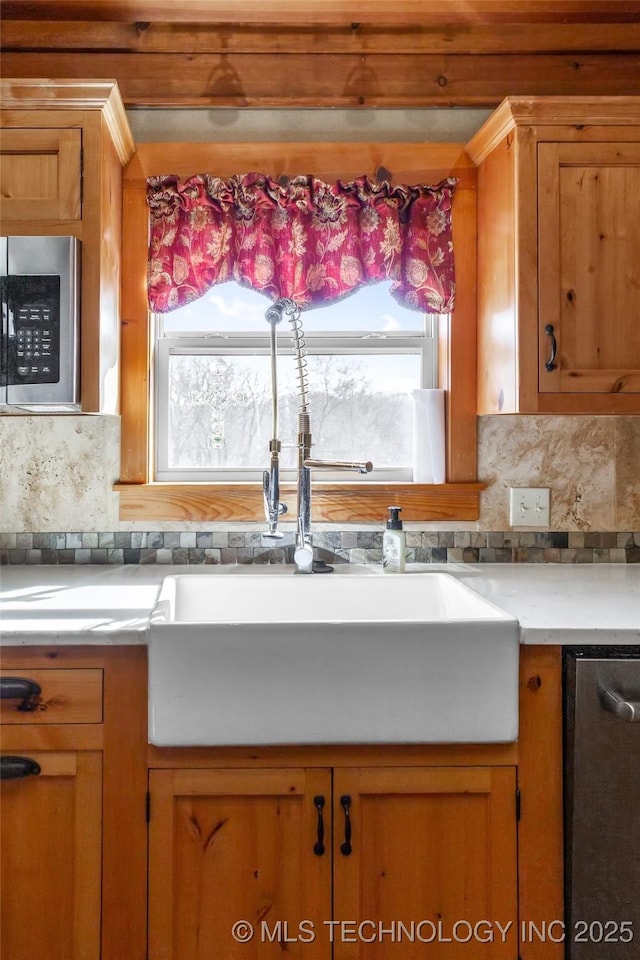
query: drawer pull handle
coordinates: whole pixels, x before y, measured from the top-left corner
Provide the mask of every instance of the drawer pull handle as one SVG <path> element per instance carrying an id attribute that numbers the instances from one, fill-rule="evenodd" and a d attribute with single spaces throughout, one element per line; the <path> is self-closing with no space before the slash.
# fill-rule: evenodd
<path id="1" fill-rule="evenodd" d="M 318 817 L 317 824 L 317 839 L 314 845 L 313 851 L 316 856 L 321 856 L 325 854 L 324 835 L 323 810 L 325 803 L 325 799 L 323 795 L 314 796 L 314 804 L 316 808 Z"/>
<path id="2" fill-rule="evenodd" d="M 557 342 L 554 331 L 554 326 L 551 324 L 547 324 L 544 329 L 545 334 L 550 337 L 551 343 L 551 354 L 549 359 L 545 363 L 545 368 L 548 372 L 552 372 L 557 366 L 555 362 L 557 353 Z"/>
<path id="3" fill-rule="evenodd" d="M 349 795 L 342 795 L 340 798 L 340 803 L 344 812 L 345 822 L 345 838 L 340 847 L 340 850 L 343 856 L 348 856 L 352 853 L 351 836 L 352 830 L 350 814 L 351 798 Z"/>
<path id="4" fill-rule="evenodd" d="M 32 680 L 18 677 L 2 677 L 0 680 L 0 699 L 18 699 L 22 701 L 16 708 L 21 711 L 30 712 L 37 708 L 36 698 L 41 694 L 41 688 L 39 684 Z"/>
<path id="5" fill-rule="evenodd" d="M 41 772 L 41 768 L 39 764 L 31 758 L 16 756 L 2 756 L 0 759 L 0 780 L 8 780 L 21 779 L 30 776 L 38 776 Z"/>
<path id="6" fill-rule="evenodd" d="M 600 696 L 602 707 L 613 714 L 621 720 L 628 722 L 640 722 L 640 696 L 633 699 L 628 699 L 624 697 L 617 691 L 602 687 L 600 689 Z"/>

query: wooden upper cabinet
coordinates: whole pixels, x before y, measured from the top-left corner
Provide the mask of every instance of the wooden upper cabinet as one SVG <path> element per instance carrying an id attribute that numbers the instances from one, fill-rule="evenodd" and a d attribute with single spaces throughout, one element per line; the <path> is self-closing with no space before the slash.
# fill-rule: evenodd
<path id="1" fill-rule="evenodd" d="M 640 413 L 640 180 L 640 98 L 581 98 L 507 99 L 468 144 L 467 151 L 479 167 L 478 318 L 478 409 L 480 413 Z"/>
<path id="2" fill-rule="evenodd" d="M 81 131 L 76 129 L 60 130 L 9 129 L 3 132 L 0 148 L 0 220 L 44 220 L 72 221 L 81 219 Z"/>
<path id="3" fill-rule="evenodd" d="M 122 218 L 122 167 L 131 157 L 135 149 L 116 82 L 96 81 L 3 79 L 0 84 L 2 110 L 0 114 L 1 137 L 0 210 L 3 235 L 70 235 L 80 240 L 81 278 L 80 360 L 81 406 L 83 412 L 117 413 L 119 400 L 120 278 Z"/>
<path id="4" fill-rule="evenodd" d="M 541 352 L 539 370 L 539 392 L 611 394 L 640 393 L 640 177 L 640 141 L 636 143 L 538 143 L 539 315 Z M 557 360 L 551 362 L 550 347 L 552 337 L 556 337 Z"/>

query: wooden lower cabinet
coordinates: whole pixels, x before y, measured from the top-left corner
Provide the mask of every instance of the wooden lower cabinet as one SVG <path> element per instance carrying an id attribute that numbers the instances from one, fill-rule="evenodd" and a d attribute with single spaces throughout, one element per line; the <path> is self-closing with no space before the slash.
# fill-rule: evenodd
<path id="1" fill-rule="evenodd" d="M 99 960 L 101 929 L 101 839 L 102 761 L 100 752 L 12 750 L 11 754 L 33 762 L 36 773 L 17 779 L 3 779 L 1 785 L 2 823 L 0 851 L 1 891 L 0 955 L 7 960 L 32 960 L 35 956 L 53 960 Z"/>
<path id="2" fill-rule="evenodd" d="M 0 786 L 0 957 L 8 960 L 146 960 L 147 852 L 146 789 L 146 649 L 135 645 L 118 647 L 44 645 L 0 646 L 0 735 L 2 778 Z"/>
<path id="3" fill-rule="evenodd" d="M 338 919 L 367 921 L 353 942 L 345 939 L 336 946 L 335 957 L 341 960 L 371 960 L 392 957 L 474 960 L 517 958 L 517 927 L 516 777 L 514 767 L 370 768 L 336 770 L 334 778 L 334 821 L 335 825 L 334 866 L 335 901 Z M 343 856 L 346 798 L 350 798 L 351 855 Z M 506 930 L 502 943 L 495 922 Z"/>
<path id="4" fill-rule="evenodd" d="M 285 955 L 306 960 L 533 960 L 563 960 L 564 943 L 528 938 L 517 945 L 516 920 L 541 926 L 563 918 L 562 771 L 562 683 L 560 647 L 521 647 L 520 730 L 515 744 L 275 747 L 160 749 L 147 744 L 146 649 L 134 645 L 119 647 L 2 648 L 3 676 L 25 678 L 42 688 L 27 710 L 19 698 L 2 699 L 2 756 L 23 756 L 38 763 L 40 774 L 2 781 L 0 850 L 1 912 L 0 955 L 3 960 L 274 960 Z M 242 943 L 248 928 L 232 928 L 241 920 L 252 924 L 253 938 Z M 522 812 L 516 824 L 516 772 Z"/>
<path id="5" fill-rule="evenodd" d="M 326 942 L 282 941 L 297 935 L 303 920 L 318 928 L 331 914 L 331 771 L 326 769 L 238 770 L 186 770 L 150 771 L 149 896 L 149 960 L 252 960 L 256 957 L 281 957 L 285 947 L 289 957 L 328 958 L 332 955 Z M 323 853 L 317 852 L 319 815 L 317 797 L 322 797 Z M 250 923 L 255 933 L 243 942 L 244 922 Z"/>
<path id="6" fill-rule="evenodd" d="M 288 956 L 322 960 L 361 960 L 378 957 L 429 958 L 517 958 L 517 878 L 515 800 L 515 767 L 372 767 L 324 769 L 151 770 L 150 775 L 149 917 L 149 960 L 232 960 Z"/>

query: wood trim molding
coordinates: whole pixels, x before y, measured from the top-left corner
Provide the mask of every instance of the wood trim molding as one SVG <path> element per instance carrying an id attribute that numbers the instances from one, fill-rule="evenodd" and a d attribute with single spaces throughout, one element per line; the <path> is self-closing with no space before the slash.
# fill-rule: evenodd
<path id="1" fill-rule="evenodd" d="M 146 296 L 146 269 L 148 218 L 145 195 L 146 177 L 172 172 L 182 176 L 213 170 L 222 177 L 254 168 L 278 176 L 306 170 L 325 180 L 348 179 L 386 167 L 395 183 L 436 182 L 448 176 L 458 176 L 459 183 L 454 200 L 454 231 L 459 289 L 457 310 L 441 332 L 439 355 L 445 362 L 440 382 L 448 391 L 447 426 L 448 447 L 447 484 L 435 486 L 366 483 L 314 484 L 314 520 L 328 522 L 369 522 L 384 514 L 390 499 L 401 499 L 406 521 L 478 520 L 481 484 L 477 484 L 475 320 L 476 228 L 476 170 L 460 144 L 368 143 L 317 143 L 197 143 L 141 144 L 124 172 L 124 201 L 121 411 L 121 476 L 114 488 L 120 495 L 120 517 L 124 520 L 262 521 L 263 515 L 262 491 L 258 484 L 173 484 L 153 482 L 150 465 L 151 419 L 149 325 Z"/>
<path id="2" fill-rule="evenodd" d="M 371 522 L 385 515 L 390 502 L 401 502 L 403 507 L 403 521 L 473 521 L 479 518 L 479 495 L 486 485 L 478 483 L 433 485 L 376 483 L 314 484 L 312 521 L 334 523 Z M 139 484 L 119 484 L 113 486 L 120 496 L 120 519 L 144 521 L 150 518 L 163 521 L 260 522 L 264 520 L 262 485 L 245 483 L 230 485 L 201 483 L 183 484 L 161 483 Z M 288 505 L 290 517 L 296 516 L 296 493 L 294 485 L 282 484 L 281 495 Z"/>
<path id="3" fill-rule="evenodd" d="M 183 767 L 194 769 L 210 768 L 227 769 L 241 768 L 320 767 L 344 768 L 376 765 L 384 768 L 405 767 L 449 767 L 453 766 L 472 767 L 484 766 L 503 767 L 516 766 L 518 761 L 518 743 L 504 744 L 404 744 L 346 745 L 340 744 L 311 746 L 307 745 L 216 747 L 157 747 L 147 744 L 147 762 L 150 769 L 172 769 Z"/>
<path id="4" fill-rule="evenodd" d="M 581 96 L 562 97 L 554 96 L 540 98 L 534 97 L 521 98 L 517 97 L 506 97 L 466 145 L 467 154 L 477 166 L 487 157 L 510 131 L 520 126 L 535 126 L 544 125 L 550 127 L 564 126 L 577 124 L 581 127 L 594 126 L 632 126 L 640 124 L 640 96 L 603 96 L 599 97 Z"/>
<path id="5" fill-rule="evenodd" d="M 134 154 L 135 148 L 118 85 L 115 80 L 64 80 L 3 78 L 0 82 L 0 96 L 3 109 L 32 110 L 97 110 L 101 112 L 121 163 L 126 164 Z"/>
<path id="6" fill-rule="evenodd" d="M 520 647 L 520 725 L 518 747 L 518 786 L 521 796 L 521 818 L 518 830 L 519 864 L 519 915 L 524 920 L 541 925 L 552 920 L 562 920 L 564 915 L 563 886 L 563 831 L 562 650 L 557 646 L 524 646 Z M 564 944 L 548 940 L 544 943 L 520 942 L 520 960 L 563 960 Z"/>
<path id="7" fill-rule="evenodd" d="M 476 171 L 473 163 L 466 154 L 464 145 L 456 143 L 338 142 L 307 142 L 197 142 L 139 143 L 134 156 L 124 170 L 124 186 L 146 189 L 146 178 L 171 173 L 183 178 L 199 173 L 215 170 L 217 176 L 227 177 L 237 173 L 250 171 L 267 173 L 276 178 L 286 175 L 290 177 L 303 170 L 325 180 L 352 179 L 365 173 L 374 179 L 377 170 L 383 165 L 391 174 L 391 183 L 423 182 L 434 183 L 450 176 L 458 177 L 460 187 L 476 190 Z"/>
<path id="8" fill-rule="evenodd" d="M 105 716 L 104 720 L 103 843 L 102 960 L 122 960 L 126 957 L 146 957 L 147 852 L 146 807 L 147 773 L 146 762 L 147 720 L 147 646 L 131 645 L 99 650 L 104 659 L 104 694 Z"/>

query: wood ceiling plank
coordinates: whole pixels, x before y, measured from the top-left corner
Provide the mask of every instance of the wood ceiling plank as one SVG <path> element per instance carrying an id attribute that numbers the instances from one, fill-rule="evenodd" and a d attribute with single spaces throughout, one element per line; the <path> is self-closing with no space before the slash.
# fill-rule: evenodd
<path id="1" fill-rule="evenodd" d="M 146 106 L 373 106 L 402 107 L 466 105 L 496 106 L 506 95 L 640 95 L 640 54 L 594 54 L 498 56 L 386 55 L 318 55 L 301 54 L 229 55 L 54 53 L 7 53 L 3 57 L 4 75 L 10 77 L 116 78 L 126 105 Z"/>
<path id="2" fill-rule="evenodd" d="M 633 22 L 640 14 L 640 4 L 634 0 L 396 0 L 392 3 L 381 0 L 307 0 L 303 4 L 296 0 L 243 0 L 240 17 L 238 0 L 134 0 L 19 0 L 3 0 L 3 19 L 118 21 L 122 22 L 143 21 L 229 23 L 236 24 L 240 18 L 245 23 L 263 22 L 267 8 L 269 22 L 348 23 L 353 21 L 396 25 L 400 22 L 444 23 L 565 22 Z"/>
<path id="3" fill-rule="evenodd" d="M 349 25 L 330 27 L 320 30 L 308 25 L 241 24 L 236 27 L 200 24 L 134 23 L 58 21 L 4 21 L 2 33 L 2 48 L 7 51 L 108 51 L 146 53 L 345 53 L 504 54 L 556 52 L 618 52 L 640 50 L 640 19 L 635 24 L 605 23 L 570 24 L 504 24 L 499 30 L 486 25 L 421 26 L 417 24 L 392 26 L 364 24 L 353 30 Z"/>

